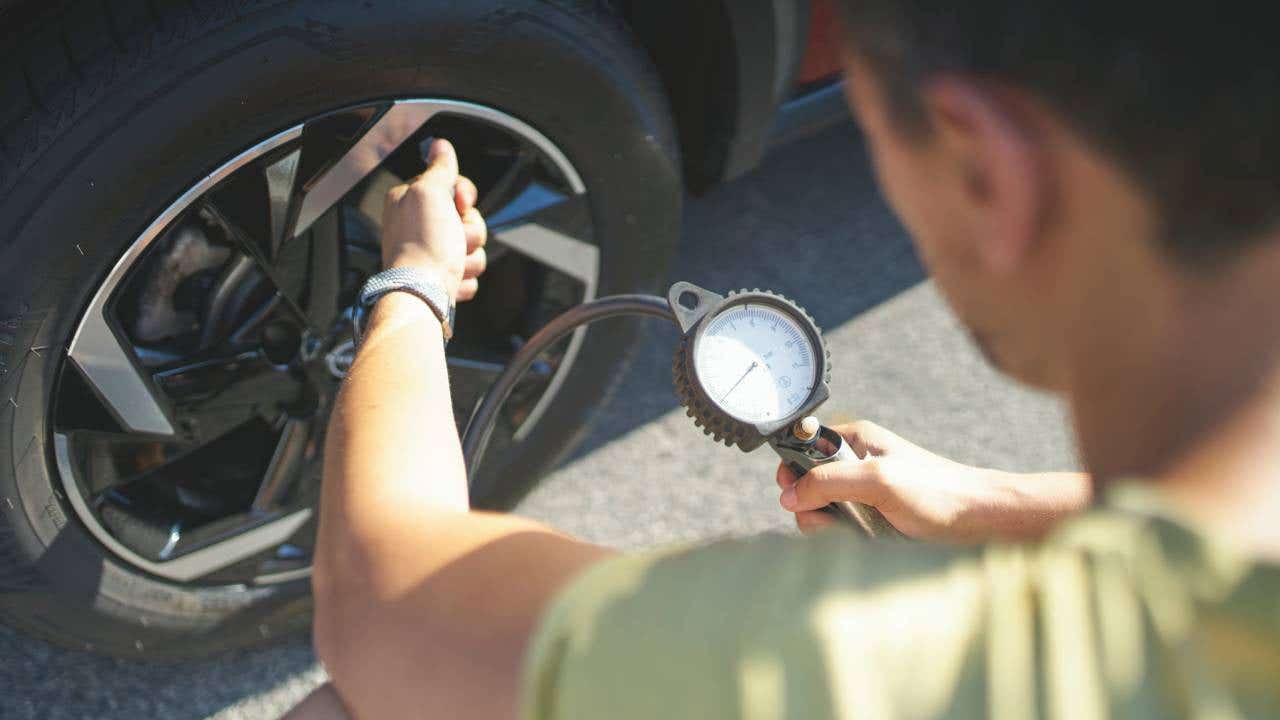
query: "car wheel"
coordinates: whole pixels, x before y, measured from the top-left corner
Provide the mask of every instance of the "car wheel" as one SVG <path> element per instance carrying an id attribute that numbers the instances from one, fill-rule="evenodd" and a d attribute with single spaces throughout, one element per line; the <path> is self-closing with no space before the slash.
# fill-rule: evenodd
<path id="1" fill-rule="evenodd" d="M 681 191 L 667 108 L 647 61 L 615 16 L 591 2 L 75 2 L 31 21 L 0 66 L 20 81 L 3 85 L 10 108 L 0 114 L 0 514 L 0 612 L 24 629 L 70 646 L 147 657 L 192 655 L 280 636 L 308 625 L 310 563 L 326 416 L 352 354 L 350 308 L 363 279 L 378 269 L 382 199 L 387 188 L 422 171 L 422 147 L 433 136 L 453 140 L 491 226 L 490 263 L 478 299 L 459 308 L 457 333 L 448 350 L 453 400 L 460 425 L 521 342 L 562 309 L 598 295 L 651 290 L 660 280 L 678 232 Z M 471 493 L 479 506 L 508 508 L 569 449 L 590 411 L 609 390 L 635 339 L 636 325 L 620 323 L 578 334 L 544 356 L 510 401 Z"/>

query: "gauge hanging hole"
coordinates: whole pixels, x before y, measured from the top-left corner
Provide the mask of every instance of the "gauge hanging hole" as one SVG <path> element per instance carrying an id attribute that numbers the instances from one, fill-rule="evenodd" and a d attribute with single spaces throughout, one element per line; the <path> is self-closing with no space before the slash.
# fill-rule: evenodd
<path id="1" fill-rule="evenodd" d="M 691 291 L 684 291 L 679 295 L 678 302 L 680 306 L 687 310 L 694 310 L 698 308 L 700 301 L 698 294 Z"/>

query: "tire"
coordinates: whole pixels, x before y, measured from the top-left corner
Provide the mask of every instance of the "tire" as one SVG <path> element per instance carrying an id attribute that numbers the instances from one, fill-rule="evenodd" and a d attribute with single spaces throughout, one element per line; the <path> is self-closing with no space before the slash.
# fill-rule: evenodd
<path id="1" fill-rule="evenodd" d="M 150 574 L 116 557 L 86 530 L 62 491 L 51 445 L 51 400 L 71 336 L 96 287 L 143 228 L 183 190 L 244 148 L 305 117 L 373 99 L 413 96 L 452 98 L 498 108 L 537 128 L 563 150 L 590 189 L 590 212 L 601 257 L 599 295 L 655 289 L 678 236 L 681 187 L 668 110 L 648 61 L 616 17 L 596 3 L 423 0 L 419 2 L 174 2 L 66 2 L 13 31 L 0 58 L 0 317 L 0 611 L 8 623 L 62 645 L 120 655 L 155 658 L 198 655 L 287 635 L 309 626 L 310 591 L 308 578 L 261 586 L 184 584 Z M 519 453 L 486 470 L 472 493 L 481 506 L 510 507 L 571 447 L 588 414 L 608 392 L 639 328 L 622 322 L 592 329 L 566 382 Z"/>

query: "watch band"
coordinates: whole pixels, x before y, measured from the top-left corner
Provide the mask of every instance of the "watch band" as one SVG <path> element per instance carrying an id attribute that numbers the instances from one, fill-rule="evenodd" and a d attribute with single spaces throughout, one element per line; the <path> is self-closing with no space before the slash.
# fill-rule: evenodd
<path id="1" fill-rule="evenodd" d="M 431 309 L 441 323 L 446 345 L 452 336 L 454 327 L 455 307 L 444 287 L 432 275 L 413 268 L 397 267 L 384 270 L 368 278 L 361 290 L 356 304 L 353 323 L 353 332 L 356 345 L 360 344 L 368 314 L 379 299 L 391 292 L 406 292 L 419 298 Z"/>

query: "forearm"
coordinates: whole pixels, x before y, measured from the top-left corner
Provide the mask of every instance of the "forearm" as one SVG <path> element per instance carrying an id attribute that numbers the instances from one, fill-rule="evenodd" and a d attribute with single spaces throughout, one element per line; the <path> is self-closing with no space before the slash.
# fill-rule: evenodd
<path id="1" fill-rule="evenodd" d="M 441 327 L 429 306 L 407 293 L 391 293 L 375 305 L 368 323 L 365 339 L 334 406 L 327 442 L 319 548 L 345 574 L 356 563 L 364 573 L 379 566 L 389 557 L 384 547 L 395 535 L 396 526 L 417 524 L 427 512 L 464 512 L 468 507 L 465 472 L 451 407 Z"/>
<path id="2" fill-rule="evenodd" d="M 327 451 L 315 572 L 317 649 L 341 695 L 357 717 L 397 717 L 431 706 L 447 717 L 490 717 L 508 714 L 514 702 L 524 644 L 550 598 L 579 571 L 609 554 L 527 520 L 509 516 L 469 512 L 465 472 L 451 408 L 440 324 L 429 308 L 415 297 L 395 292 L 377 303 L 363 344 L 334 409 Z"/>
<path id="3" fill-rule="evenodd" d="M 355 718 L 438 716 L 454 718 L 511 716 L 515 707 L 523 649 L 547 603 L 571 578 L 610 553 L 527 520 L 505 515 L 470 512 L 465 470 L 451 405 L 441 325 L 425 302 L 399 291 L 384 295 L 373 309 L 362 345 L 333 409 L 328 440 L 313 574 L 315 647 L 343 701 Z M 426 173 L 389 190 L 383 218 L 383 261 L 385 267 L 410 267 L 436 276 L 449 297 L 462 302 L 474 296 L 485 264 L 486 225 L 476 208 L 476 186 L 459 174 L 455 152 L 449 142 L 437 139 L 430 148 Z"/>

